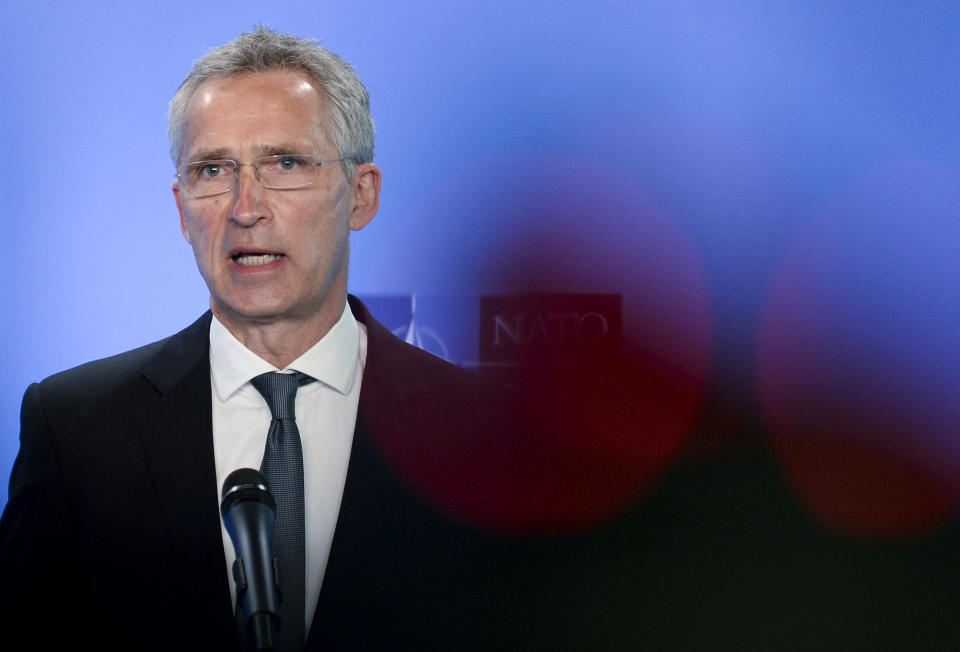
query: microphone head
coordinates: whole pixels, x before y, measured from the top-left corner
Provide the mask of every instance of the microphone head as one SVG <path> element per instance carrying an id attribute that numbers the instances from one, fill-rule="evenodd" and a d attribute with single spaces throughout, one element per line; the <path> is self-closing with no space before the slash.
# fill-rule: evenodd
<path id="1" fill-rule="evenodd" d="M 249 468 L 241 468 L 230 473 L 224 481 L 221 494 L 221 514 L 225 515 L 236 503 L 253 500 L 264 504 L 274 511 L 275 507 L 275 502 L 265 478 L 259 471 Z"/>

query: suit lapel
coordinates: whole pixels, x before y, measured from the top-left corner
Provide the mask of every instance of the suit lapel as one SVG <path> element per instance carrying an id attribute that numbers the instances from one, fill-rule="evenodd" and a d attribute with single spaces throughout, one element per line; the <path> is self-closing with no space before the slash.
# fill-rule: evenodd
<path id="1" fill-rule="evenodd" d="M 372 633 L 364 630 L 367 623 L 363 607 L 356 602 L 357 586 L 375 586 L 377 573 L 376 564 L 385 552 L 379 548 L 381 542 L 370 533 L 378 531 L 376 520 L 381 498 L 402 491 L 390 469 L 383 463 L 372 435 L 370 414 L 374 405 L 377 412 L 404 420 L 408 386 L 392 381 L 393 344 L 398 343 L 392 334 L 374 319 L 360 301 L 351 296 L 349 302 L 355 317 L 367 327 L 367 356 L 362 378 L 357 418 L 339 514 L 321 590 L 308 637 L 306 650 L 334 649 L 340 640 L 361 641 Z M 369 595 L 371 601 L 381 600 L 382 596 Z"/>
<path id="2" fill-rule="evenodd" d="M 192 603 L 197 620 L 219 632 L 214 637 L 231 636 L 233 621 L 216 498 L 217 492 L 212 435 L 211 396 L 209 365 L 209 312 L 191 326 L 169 339 L 159 353 L 143 367 L 143 375 L 157 390 L 159 397 L 139 413 L 140 436 L 175 561 L 184 584 L 184 599 Z"/>

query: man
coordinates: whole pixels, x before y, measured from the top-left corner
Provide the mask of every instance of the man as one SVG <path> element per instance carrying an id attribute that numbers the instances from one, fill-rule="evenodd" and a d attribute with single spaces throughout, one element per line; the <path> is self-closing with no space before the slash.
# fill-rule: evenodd
<path id="1" fill-rule="evenodd" d="M 512 551 L 494 536 L 461 525 L 434 507 L 443 497 L 409 487 L 430 484 L 409 469 L 428 468 L 440 448 L 445 460 L 466 460 L 496 428 L 502 396 L 471 375 L 395 339 L 347 291 L 349 232 L 367 226 L 378 210 L 382 174 L 373 161 L 373 124 L 366 90 L 348 63 L 310 42 L 260 28 L 210 53 L 194 67 L 170 104 L 170 140 L 177 176 L 172 186 L 182 229 L 210 292 L 210 312 L 179 334 L 139 349 L 63 372 L 29 388 L 23 401 L 21 447 L 11 478 L 9 502 L 0 523 L 0 619 L 6 636 L 26 635 L 31 647 L 93 645 L 99 649 L 240 649 L 235 616 L 236 588 L 229 570 L 235 553 L 218 514 L 219 488 L 235 468 L 289 464 L 288 439 L 273 439 L 274 406 L 259 377 L 287 381 L 296 372 L 293 392 L 302 463 L 299 511 L 280 517 L 288 502 L 278 495 L 278 519 L 290 517 L 301 530 L 301 602 L 284 600 L 302 610 L 303 623 L 288 615 L 281 627 L 283 649 L 482 649 L 523 646 L 507 624 L 518 616 L 508 600 Z M 281 552 L 281 588 L 290 579 Z"/>

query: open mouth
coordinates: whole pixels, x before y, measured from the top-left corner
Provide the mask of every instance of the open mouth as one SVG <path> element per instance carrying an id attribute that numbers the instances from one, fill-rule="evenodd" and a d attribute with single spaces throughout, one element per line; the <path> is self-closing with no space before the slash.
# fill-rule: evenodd
<path id="1" fill-rule="evenodd" d="M 240 265 L 247 266 L 263 266 L 268 264 L 283 257 L 283 254 L 254 253 L 252 252 L 241 252 L 231 257 L 233 261 Z"/>

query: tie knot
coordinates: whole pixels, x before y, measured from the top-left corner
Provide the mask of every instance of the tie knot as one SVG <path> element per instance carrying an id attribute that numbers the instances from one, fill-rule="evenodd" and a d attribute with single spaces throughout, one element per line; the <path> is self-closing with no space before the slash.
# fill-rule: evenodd
<path id="1" fill-rule="evenodd" d="M 301 385 L 313 382 L 313 378 L 299 372 L 289 374 L 270 372 L 254 377 L 250 382 L 265 399 L 269 407 L 273 419 L 295 419 L 295 401 L 297 389 Z"/>

